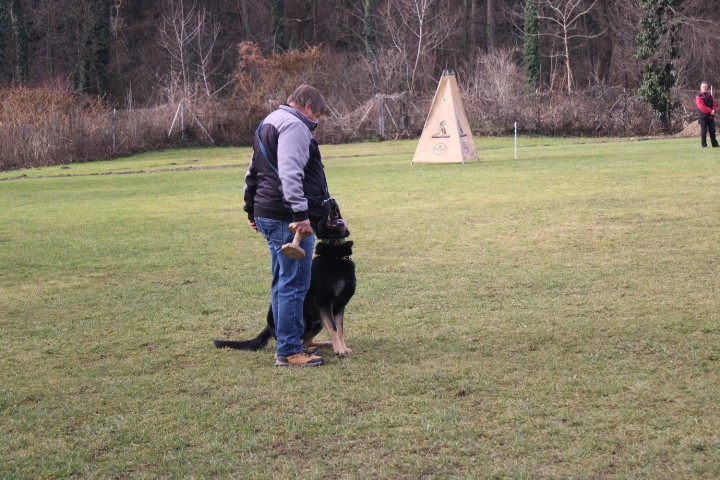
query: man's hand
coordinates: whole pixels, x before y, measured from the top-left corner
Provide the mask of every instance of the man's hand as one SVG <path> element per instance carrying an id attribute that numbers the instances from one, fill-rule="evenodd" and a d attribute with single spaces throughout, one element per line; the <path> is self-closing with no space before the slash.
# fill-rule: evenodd
<path id="1" fill-rule="evenodd" d="M 248 225 L 256 232 L 258 232 L 259 231 L 256 224 L 254 220 L 252 220 L 248 219 Z"/>
<path id="2" fill-rule="evenodd" d="M 303 236 L 307 236 L 312 234 L 312 228 L 309 220 L 303 220 L 305 221 L 291 223 L 289 227 L 293 233 L 298 232 Z"/>

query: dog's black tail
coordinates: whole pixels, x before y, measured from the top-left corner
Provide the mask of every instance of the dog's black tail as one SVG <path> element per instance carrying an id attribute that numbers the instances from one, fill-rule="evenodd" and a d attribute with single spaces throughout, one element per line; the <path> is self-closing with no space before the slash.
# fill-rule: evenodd
<path id="1" fill-rule="evenodd" d="M 229 348 L 238 350 L 255 351 L 259 350 L 265 347 L 270 339 L 274 336 L 270 326 L 266 326 L 254 339 L 245 341 L 214 340 L 212 341 L 217 348 Z"/>

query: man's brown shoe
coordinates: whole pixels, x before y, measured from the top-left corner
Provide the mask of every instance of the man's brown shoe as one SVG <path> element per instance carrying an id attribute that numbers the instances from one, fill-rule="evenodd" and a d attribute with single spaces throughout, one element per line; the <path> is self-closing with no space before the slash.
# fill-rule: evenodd
<path id="1" fill-rule="evenodd" d="M 290 356 L 284 356 L 276 355 L 276 366 L 299 366 L 303 367 L 318 366 L 324 365 L 325 361 L 323 357 L 316 355 L 310 355 L 304 352 L 301 352 Z"/>

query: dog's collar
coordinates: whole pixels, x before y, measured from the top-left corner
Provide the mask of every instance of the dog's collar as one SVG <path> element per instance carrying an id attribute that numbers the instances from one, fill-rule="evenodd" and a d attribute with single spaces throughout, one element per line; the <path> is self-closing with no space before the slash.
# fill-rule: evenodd
<path id="1" fill-rule="evenodd" d="M 319 239 L 319 243 L 323 243 L 333 245 L 339 245 L 344 243 L 347 241 L 344 237 L 343 239 Z"/>

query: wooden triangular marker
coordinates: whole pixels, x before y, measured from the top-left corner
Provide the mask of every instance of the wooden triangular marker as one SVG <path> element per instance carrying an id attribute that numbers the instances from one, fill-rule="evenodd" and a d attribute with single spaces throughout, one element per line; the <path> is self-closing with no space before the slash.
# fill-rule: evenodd
<path id="1" fill-rule="evenodd" d="M 461 100 L 458 86 L 454 74 L 446 70 L 441 78 L 422 133 L 413 158 L 412 163 L 462 163 L 478 160 L 477 151 L 473 141 L 471 129 Z"/>

